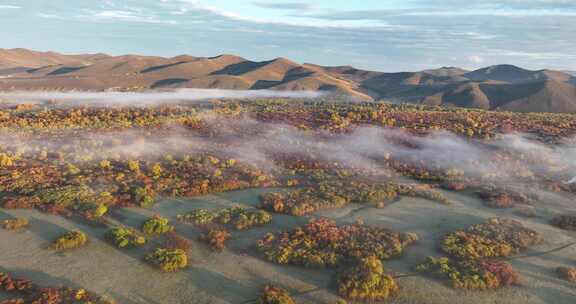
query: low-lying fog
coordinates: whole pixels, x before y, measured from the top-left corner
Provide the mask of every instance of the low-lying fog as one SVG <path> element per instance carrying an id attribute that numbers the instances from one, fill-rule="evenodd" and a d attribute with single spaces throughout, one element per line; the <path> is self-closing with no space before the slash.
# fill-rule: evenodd
<path id="1" fill-rule="evenodd" d="M 404 163 L 429 169 L 436 172 L 457 169 L 463 170 L 469 177 L 494 179 L 510 183 L 520 176 L 528 179 L 533 173 L 551 175 L 559 171 L 559 176 L 550 176 L 562 180 L 566 183 L 576 183 L 576 144 L 551 145 L 542 143 L 525 134 L 506 134 L 495 140 L 483 141 L 468 139 L 442 130 L 426 136 L 415 136 L 401 130 L 369 126 L 358 126 L 349 134 L 331 134 L 327 131 L 301 130 L 293 126 L 260 122 L 249 117 L 229 118 L 209 112 L 197 114 L 211 132 L 209 136 L 177 126 L 171 126 L 161 132 L 140 129 L 101 133 L 82 132 L 75 138 L 57 141 L 20 138 L 14 134 L 3 134 L 0 143 L 6 148 L 35 153 L 41 150 L 67 150 L 78 155 L 93 155 L 92 159 L 122 157 L 148 159 L 160 157 L 166 154 L 176 155 L 195 154 L 203 151 L 230 156 L 264 169 L 277 169 L 274 158 L 279 155 L 297 155 L 337 164 L 341 166 L 383 173 L 388 169 L 383 167 L 382 160 L 391 157 Z"/>
<path id="2" fill-rule="evenodd" d="M 275 169 L 273 157 L 281 153 L 307 156 L 329 162 L 336 162 L 344 166 L 375 171 L 383 171 L 381 159 L 390 157 L 403 162 L 437 171 L 457 168 L 474 177 L 490 176 L 505 181 L 515 180 L 521 169 L 526 168 L 532 172 L 520 172 L 527 175 L 540 172 L 551 166 L 556 167 L 565 183 L 576 183 L 576 141 L 554 146 L 542 143 L 525 134 L 509 134 L 487 142 L 468 139 L 445 131 L 436 132 L 424 137 L 411 135 L 399 129 L 359 126 L 351 133 L 338 135 L 330 134 L 326 131 L 304 131 L 292 126 L 260 122 L 248 116 L 232 119 L 216 115 L 210 112 L 205 112 L 198 115 L 214 135 L 210 137 L 202 136 L 179 126 L 172 127 L 167 135 L 164 131 L 161 135 L 133 130 L 102 134 L 82 133 L 81 138 L 70 138 L 70 145 L 65 145 L 61 142 L 42 141 L 19 138 L 13 134 L 2 134 L 2 145 L 6 148 L 26 149 L 32 151 L 42 149 L 46 150 L 67 148 L 94 154 L 95 145 L 99 145 L 96 157 L 109 157 L 122 154 L 143 157 L 157 157 L 167 153 L 174 154 L 191 154 L 202 150 L 227 154 L 265 169 Z M 286 98 L 313 99 L 323 97 L 324 93 L 304 91 L 297 92 L 262 90 L 248 91 L 197 89 L 182 89 L 171 91 L 137 92 L 56 92 L 40 91 L 0 92 L 0 99 L 10 103 L 57 101 L 73 105 L 105 106 L 110 105 L 131 105 L 152 106 L 160 104 L 219 99 L 243 99 Z"/>
<path id="3" fill-rule="evenodd" d="M 314 91 L 287 91 L 265 90 L 232 90 L 210 89 L 176 89 L 178 90 L 160 91 L 132 92 L 118 92 L 114 91 L 106 92 L 79 92 L 70 91 L 66 92 L 52 91 L 24 91 L 0 92 L 0 99 L 5 102 L 17 104 L 35 102 L 57 101 L 72 104 L 86 104 L 95 106 L 100 105 L 104 106 L 111 105 L 140 106 L 171 103 L 176 103 L 190 101 L 198 101 L 216 99 L 248 99 L 281 98 L 313 99 L 322 97 L 326 93 Z"/>

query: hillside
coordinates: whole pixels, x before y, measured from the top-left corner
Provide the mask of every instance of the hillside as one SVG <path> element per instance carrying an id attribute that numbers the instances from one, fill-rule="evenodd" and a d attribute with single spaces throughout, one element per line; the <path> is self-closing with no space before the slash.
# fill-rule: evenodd
<path id="1" fill-rule="evenodd" d="M 222 55 L 214 57 L 196 57 L 185 55 L 170 58 L 134 55 L 112 56 L 103 54 L 67 55 L 51 52 L 40 52 L 23 49 L 0 49 L 0 90 L 134 90 L 180 88 L 197 88 L 255 90 L 259 89 L 324 91 L 352 96 L 362 100 L 386 100 L 396 102 L 411 102 L 438 105 L 470 107 L 494 110 L 562 112 L 576 112 L 576 77 L 566 72 L 547 70 L 532 71 L 511 65 L 498 65 L 470 71 L 454 67 L 445 67 L 417 72 L 387 73 L 357 69 L 351 66 L 328 67 L 312 64 L 300 64 L 284 58 L 258 62 L 232 55 Z"/>

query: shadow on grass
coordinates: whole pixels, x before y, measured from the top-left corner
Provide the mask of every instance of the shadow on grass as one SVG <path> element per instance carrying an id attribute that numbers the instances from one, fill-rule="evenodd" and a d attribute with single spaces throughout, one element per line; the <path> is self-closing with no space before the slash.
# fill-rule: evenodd
<path id="1" fill-rule="evenodd" d="M 566 304 L 571 304 L 575 303 L 576 295 L 573 293 L 569 293 L 555 288 L 545 287 L 539 287 L 534 289 L 530 291 L 544 302 L 542 303 Z"/>
<path id="2" fill-rule="evenodd" d="M 2 211 L 0 211 L 0 222 L 2 222 L 2 221 L 15 218 L 15 217 L 9 214 Z"/>
<path id="3" fill-rule="evenodd" d="M 251 291 L 249 287 L 225 276 L 220 273 L 214 272 L 204 268 L 194 267 L 186 271 L 189 280 L 193 285 L 211 296 L 233 304 L 242 302 L 255 297 L 254 291 Z"/>
<path id="4" fill-rule="evenodd" d="M 142 296 L 135 295 L 137 296 L 134 296 L 138 299 L 130 299 L 115 292 L 111 292 L 111 296 L 120 304 L 165 304 Z"/>
<path id="5" fill-rule="evenodd" d="M 57 238 L 61 235 L 69 230 L 61 226 L 45 220 L 36 217 L 32 217 L 29 219 L 30 223 L 28 229 L 31 232 L 47 242 L 49 244 L 53 242 Z"/>
<path id="6" fill-rule="evenodd" d="M 546 267 L 532 263 L 528 261 L 524 260 L 513 260 L 512 263 L 515 268 L 522 271 L 522 276 L 525 276 L 541 282 L 544 282 L 568 288 L 573 288 L 576 286 L 574 284 L 566 281 L 558 277 L 555 271 L 556 269 L 553 267 Z"/>
<path id="7" fill-rule="evenodd" d="M 20 268 L 10 268 L 0 267 L 0 272 L 4 272 L 9 274 L 16 278 L 31 280 L 35 284 L 42 287 L 67 287 L 76 289 L 85 288 L 90 288 L 80 286 L 71 281 L 67 279 L 50 275 L 43 272 Z"/>

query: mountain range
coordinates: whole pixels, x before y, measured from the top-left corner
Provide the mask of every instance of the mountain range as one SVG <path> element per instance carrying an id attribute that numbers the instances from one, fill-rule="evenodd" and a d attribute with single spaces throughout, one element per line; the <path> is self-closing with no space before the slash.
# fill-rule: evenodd
<path id="1" fill-rule="evenodd" d="M 576 113 L 576 73 L 551 70 L 529 70 L 511 65 L 497 65 L 470 71 L 455 67 L 446 67 L 416 72 L 388 73 L 358 69 L 351 66 L 330 67 L 312 64 L 300 64 L 284 58 L 258 62 L 231 55 L 222 55 L 214 57 L 196 57 L 184 55 L 169 58 L 154 56 L 131 55 L 115 56 L 104 54 L 65 55 L 53 52 L 42 52 L 24 49 L 0 49 L 0 90 L 134 90 L 188 88 L 207 88 L 249 90 L 265 89 L 325 91 L 348 95 L 357 99 L 420 103 L 430 105 L 441 105 L 524 112 Z"/>

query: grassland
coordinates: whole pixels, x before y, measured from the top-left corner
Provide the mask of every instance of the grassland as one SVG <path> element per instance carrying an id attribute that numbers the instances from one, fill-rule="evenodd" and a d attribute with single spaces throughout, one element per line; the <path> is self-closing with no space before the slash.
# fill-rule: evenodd
<path id="1" fill-rule="evenodd" d="M 298 303 L 334 303 L 339 299 L 409 303 L 441 303 L 457 301 L 477 303 L 570 303 L 576 295 L 573 284 L 556 276 L 556 267 L 575 267 L 575 245 L 544 255 L 521 257 L 576 242 L 574 232 L 548 223 L 558 215 L 575 215 L 576 184 L 568 183 L 576 174 L 576 116 L 565 114 L 526 114 L 405 105 L 287 100 L 228 100 L 188 104 L 173 103 L 142 106 L 103 107 L 60 103 L 3 104 L 0 110 L 0 221 L 19 218 L 29 221 L 21 230 L 0 230 L 0 272 L 29 279 L 37 286 L 51 287 L 61 298 L 47 303 L 86 303 L 98 296 L 119 303 L 241 303 L 258 298 L 265 285 L 272 284 L 287 290 Z M 509 263 L 510 269 L 474 269 L 484 280 L 482 284 L 453 284 L 443 276 L 414 272 L 428 257 L 448 256 L 456 265 L 501 265 L 493 261 Z M 335 280 L 365 280 L 342 269 L 362 266 L 365 272 L 385 270 L 378 285 L 392 292 L 338 288 Z M 60 236 L 80 232 L 88 238 L 70 250 L 58 251 L 51 246 Z M 0 297 L 29 300 L 39 293 L 7 290 Z M 522 225 L 479 225 L 493 218 L 510 218 Z M 62 285 L 90 296 L 81 296 L 53 287 Z M 376 257 L 383 268 L 365 266 Z M 512 268 L 515 280 L 508 279 Z"/>

